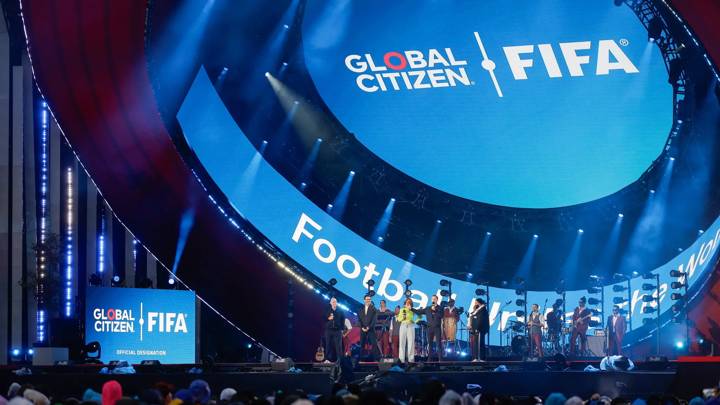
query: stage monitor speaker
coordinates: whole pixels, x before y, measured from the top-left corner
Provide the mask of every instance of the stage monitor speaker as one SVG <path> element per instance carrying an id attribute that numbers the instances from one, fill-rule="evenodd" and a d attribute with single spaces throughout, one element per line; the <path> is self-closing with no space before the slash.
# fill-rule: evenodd
<path id="1" fill-rule="evenodd" d="M 525 357 L 523 364 L 523 370 L 536 371 L 544 370 L 547 368 L 545 363 L 543 359 L 538 357 Z"/>
<path id="2" fill-rule="evenodd" d="M 275 360 L 271 363 L 271 367 L 272 371 L 287 372 L 290 368 L 294 367 L 294 363 L 292 359 L 288 358 L 283 358 Z"/>
<path id="3" fill-rule="evenodd" d="M 378 370 L 382 372 L 382 371 L 386 371 L 393 367 L 395 364 L 395 360 L 391 358 L 382 358 L 378 363 Z"/>
<path id="4" fill-rule="evenodd" d="M 668 358 L 664 356 L 647 356 L 646 360 L 642 366 L 638 367 L 644 370 L 653 371 L 660 371 L 664 370 L 668 368 L 669 364 Z"/>
<path id="5" fill-rule="evenodd" d="M 69 349 L 66 347 L 35 347 L 32 361 L 33 366 L 52 366 L 63 362 L 68 364 L 69 358 Z"/>

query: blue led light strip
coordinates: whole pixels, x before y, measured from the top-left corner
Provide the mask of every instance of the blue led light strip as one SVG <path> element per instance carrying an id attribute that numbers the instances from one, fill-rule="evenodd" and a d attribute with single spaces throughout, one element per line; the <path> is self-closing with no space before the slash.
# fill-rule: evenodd
<path id="1" fill-rule="evenodd" d="M 40 117 L 39 162 L 40 166 L 39 183 L 39 198 L 40 202 L 39 217 L 39 232 L 38 239 L 40 246 L 44 246 L 47 240 L 48 214 L 49 160 L 49 142 L 48 138 L 49 122 L 49 115 L 47 103 L 42 100 L 40 111 Z M 38 304 L 36 316 L 36 341 L 45 343 L 46 337 L 45 281 L 47 277 L 48 258 L 45 249 L 41 247 L 38 255 L 37 272 L 37 290 Z"/>
<path id="2" fill-rule="evenodd" d="M 66 173 L 66 221 L 65 244 L 65 279 L 64 310 L 65 317 L 70 318 L 73 314 L 73 288 L 72 290 L 74 260 L 73 259 L 73 211 L 74 207 L 73 194 L 74 190 L 73 177 L 73 171 L 72 167 L 68 167 Z"/>

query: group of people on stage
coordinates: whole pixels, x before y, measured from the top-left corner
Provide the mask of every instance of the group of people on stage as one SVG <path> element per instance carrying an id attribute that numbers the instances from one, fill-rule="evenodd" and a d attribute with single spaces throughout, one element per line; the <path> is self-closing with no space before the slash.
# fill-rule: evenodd
<path id="1" fill-rule="evenodd" d="M 430 305 L 423 308 L 414 308 L 412 299 L 407 298 L 402 307 L 398 306 L 391 312 L 385 300 L 381 300 L 379 309 L 374 306 L 370 295 L 364 295 L 363 305 L 358 314 L 361 355 L 368 355 L 371 360 L 390 356 L 403 362 L 413 362 L 415 354 L 415 327 L 424 315 L 429 346 L 429 356 L 442 360 L 444 353 L 442 342 L 454 344 L 460 312 L 453 299 L 441 303 L 438 296 L 432 296 Z M 560 302 L 556 302 L 545 317 L 540 311 L 538 304 L 532 304 L 531 311 L 525 319 L 529 340 L 528 355 L 543 357 L 543 331 L 547 331 L 547 338 L 554 350 L 559 352 L 563 330 L 564 317 Z M 335 361 L 341 354 L 349 353 L 349 347 L 343 346 L 343 337 L 353 326 L 339 307 L 336 298 L 331 298 L 329 308 L 325 313 L 325 359 Z M 468 315 L 469 342 L 472 359 L 477 362 L 487 358 L 486 337 L 490 329 L 489 313 L 486 302 L 480 298 L 476 298 Z M 587 333 L 593 312 L 586 307 L 586 298 L 582 296 L 572 314 L 570 346 L 570 355 L 584 355 L 587 348 Z M 606 324 L 608 355 L 619 355 L 626 330 L 626 321 L 618 306 L 613 306 L 613 312 L 608 318 Z"/>
<path id="2" fill-rule="evenodd" d="M 435 344 L 433 354 L 439 359 L 443 358 L 442 338 L 451 345 L 455 341 L 460 311 L 452 299 L 446 303 L 440 304 L 437 296 L 433 296 L 431 304 L 424 308 L 414 308 L 412 299 L 407 298 L 402 307 L 398 306 L 392 311 L 388 308 L 385 300 L 381 300 L 379 309 L 375 307 L 369 295 L 365 295 L 363 299 L 364 303 L 357 315 L 360 332 L 360 341 L 361 355 L 368 355 L 370 359 L 377 359 L 381 357 L 391 357 L 406 362 L 413 362 L 415 354 L 415 326 L 425 316 L 426 320 L 428 341 Z M 352 326 L 338 306 L 337 301 L 333 296 L 330 301 L 330 307 L 325 314 L 325 340 L 324 355 L 327 360 L 336 360 L 340 354 L 349 353 L 349 348 L 343 346 L 343 336 Z M 489 330 L 489 320 L 486 326 Z"/>
<path id="3" fill-rule="evenodd" d="M 561 337 L 563 322 L 563 314 L 560 306 L 560 302 L 556 302 L 545 318 L 540 312 L 538 304 L 532 304 L 531 311 L 526 320 L 530 339 L 529 356 L 544 357 L 543 346 L 543 330 L 547 329 L 547 336 L 555 351 L 560 352 Z M 574 310 L 572 315 L 570 345 L 569 354 L 574 355 L 584 355 L 587 351 L 587 332 L 594 312 L 586 307 L 586 297 L 579 298 L 578 306 Z M 621 315 L 619 307 L 615 305 L 606 323 L 605 330 L 607 341 L 607 355 L 620 355 L 624 335 L 627 329 L 625 316 Z M 580 350 L 578 351 L 578 340 Z"/>

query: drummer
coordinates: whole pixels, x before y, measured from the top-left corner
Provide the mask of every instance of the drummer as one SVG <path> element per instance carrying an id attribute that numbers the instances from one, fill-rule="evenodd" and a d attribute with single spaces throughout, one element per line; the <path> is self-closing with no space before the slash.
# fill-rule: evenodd
<path id="1" fill-rule="evenodd" d="M 455 299 L 450 299 L 444 309 L 443 314 L 443 330 L 446 341 L 446 347 L 453 347 L 456 339 L 457 329 L 457 324 L 460 315 L 459 311 L 455 306 Z"/>

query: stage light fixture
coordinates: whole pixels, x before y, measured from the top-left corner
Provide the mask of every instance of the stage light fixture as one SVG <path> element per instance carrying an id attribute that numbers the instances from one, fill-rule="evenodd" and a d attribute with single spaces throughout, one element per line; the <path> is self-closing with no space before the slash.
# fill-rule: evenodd
<path id="1" fill-rule="evenodd" d="M 626 299 L 623 297 L 614 297 L 613 300 L 613 304 L 621 304 L 626 302 Z"/>
<path id="2" fill-rule="evenodd" d="M 625 0 L 614 0 L 614 5 L 619 7 L 623 5 L 624 1 Z"/>
<path id="3" fill-rule="evenodd" d="M 377 293 L 373 290 L 371 290 L 367 293 L 370 297 L 374 297 L 376 294 Z"/>
<path id="4" fill-rule="evenodd" d="M 526 301 L 522 299 L 517 299 L 515 303 L 518 306 L 524 306 L 526 303 Z"/>
<path id="5" fill-rule="evenodd" d="M 89 284 L 92 286 L 101 286 L 102 284 L 102 279 L 99 274 L 95 273 L 92 273 L 89 278 Z"/>
<path id="6" fill-rule="evenodd" d="M 686 276 L 687 273 L 679 271 L 680 270 L 672 270 L 670 271 L 670 275 L 671 277 L 675 277 L 677 278 Z"/>
<path id="7" fill-rule="evenodd" d="M 412 284 L 412 280 L 408 279 L 406 279 L 404 283 L 406 287 L 410 287 Z"/>
<path id="8" fill-rule="evenodd" d="M 175 278 L 172 276 L 170 277 L 169 277 L 167 282 L 169 286 L 174 286 L 176 282 Z"/>
<path id="9" fill-rule="evenodd" d="M 624 214 L 622 213 L 618 213 L 618 218 L 622 218 L 620 219 L 624 218 Z"/>
<path id="10" fill-rule="evenodd" d="M 588 294 L 597 294 L 601 293 L 601 288 L 599 287 L 591 287 L 587 289 Z"/>
<path id="11" fill-rule="evenodd" d="M 487 231 L 486 234 L 487 236 L 491 236 L 493 234 L 489 231 Z"/>
<path id="12" fill-rule="evenodd" d="M 516 317 L 520 318 L 525 316 L 525 312 L 522 310 L 517 310 L 515 313 Z"/>
<path id="13" fill-rule="evenodd" d="M 648 280 L 654 279 L 656 278 L 655 274 L 648 272 L 649 273 L 644 273 L 642 276 L 643 279 Z"/>
<path id="14" fill-rule="evenodd" d="M 601 313 L 603 312 L 596 308 L 594 308 L 590 309 L 590 311 L 593 316 L 597 316 L 601 315 Z"/>
<path id="15" fill-rule="evenodd" d="M 674 289 L 679 289 L 685 287 L 685 284 L 680 282 L 672 282 L 671 284 L 671 288 Z"/>
<path id="16" fill-rule="evenodd" d="M 627 280 L 628 278 L 628 276 L 624 274 L 620 273 L 614 273 L 613 276 L 614 279 L 623 280 Z"/>
<path id="17" fill-rule="evenodd" d="M 445 279 L 441 279 L 440 282 L 440 286 L 444 286 L 443 287 L 447 286 L 451 284 L 449 280 Z"/>
<path id="18" fill-rule="evenodd" d="M 642 313 L 647 314 L 655 313 L 656 311 L 655 307 L 649 306 L 645 306 L 642 311 Z"/>
<path id="19" fill-rule="evenodd" d="M 684 299 L 684 296 L 680 293 L 672 293 L 671 295 L 671 299 L 674 300 L 680 300 Z"/>
<path id="20" fill-rule="evenodd" d="M 627 287 L 625 287 L 621 285 L 613 285 L 613 292 L 623 292 L 627 290 Z"/>
<path id="21" fill-rule="evenodd" d="M 601 303 L 602 302 L 598 299 L 593 297 L 590 297 L 588 300 L 588 304 L 591 305 L 600 305 Z"/>
<path id="22" fill-rule="evenodd" d="M 526 291 L 522 289 L 517 289 L 516 291 L 515 289 L 515 294 L 521 296 L 525 295 L 525 293 Z"/>
<path id="23" fill-rule="evenodd" d="M 643 294 L 645 295 L 642 295 L 642 301 L 645 302 L 653 302 L 655 301 L 655 297 L 651 295 L 647 294 Z"/>
<path id="24" fill-rule="evenodd" d="M 150 279 L 146 277 L 139 282 L 138 287 L 141 288 L 153 288 L 153 281 Z"/>
<path id="25" fill-rule="evenodd" d="M 534 234 L 533 237 L 535 239 L 539 238 L 539 235 L 538 234 Z"/>
<path id="26" fill-rule="evenodd" d="M 122 286 L 124 280 L 118 275 L 114 275 L 111 280 L 111 287 L 118 287 Z"/>
<path id="27" fill-rule="evenodd" d="M 475 290 L 475 294 L 479 296 L 484 296 L 486 295 L 486 291 L 483 289 L 479 288 Z"/>
<path id="28" fill-rule="evenodd" d="M 555 290 L 556 294 L 561 295 L 565 294 L 565 291 L 562 289 L 559 288 Z"/>
<path id="29" fill-rule="evenodd" d="M 563 305 L 564 302 L 563 299 L 556 299 L 555 303 L 554 304 L 554 305 L 559 307 L 559 306 Z"/>
<path id="30" fill-rule="evenodd" d="M 337 280 L 335 278 L 331 278 L 328 282 L 329 285 L 331 286 L 335 286 L 337 284 Z"/>
<path id="31" fill-rule="evenodd" d="M 412 291 L 410 290 L 406 290 L 408 291 L 405 291 L 404 295 L 408 298 L 411 297 L 412 293 Z"/>
<path id="32" fill-rule="evenodd" d="M 578 228 L 578 233 L 581 234 L 585 233 L 584 232 L 584 231 L 581 227 L 579 230 Z"/>
<path id="33" fill-rule="evenodd" d="M 684 342 L 680 340 L 679 340 L 675 342 L 675 347 L 678 349 L 683 349 L 685 345 L 684 346 Z"/>
<path id="34" fill-rule="evenodd" d="M 659 17 L 653 17 L 649 22 L 647 27 L 648 33 L 648 41 L 654 42 L 660 39 L 661 37 L 663 25 Z"/>
<path id="35" fill-rule="evenodd" d="M 442 290 L 441 289 L 440 294 L 442 297 L 446 297 L 450 296 L 450 294 L 448 290 Z"/>
<path id="36" fill-rule="evenodd" d="M 656 289 L 656 286 L 653 284 L 646 283 L 642 284 L 642 290 L 645 291 L 652 291 Z"/>
<path id="37" fill-rule="evenodd" d="M 372 287 L 375 285 L 375 280 L 371 279 L 367 281 L 367 285 L 369 287 L 367 288 Z"/>

